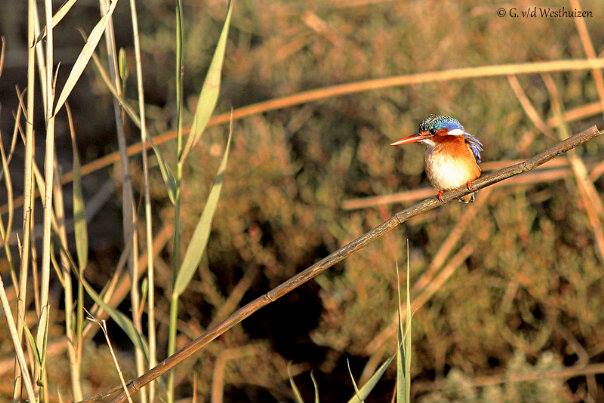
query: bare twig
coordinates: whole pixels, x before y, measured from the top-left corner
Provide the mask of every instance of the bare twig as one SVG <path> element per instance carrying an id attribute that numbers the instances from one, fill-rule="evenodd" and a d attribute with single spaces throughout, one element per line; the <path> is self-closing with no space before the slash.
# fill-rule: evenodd
<path id="1" fill-rule="evenodd" d="M 429 198 L 415 205 L 397 213 L 377 227 L 364 234 L 278 286 L 270 291 L 240 308 L 222 322 L 210 328 L 202 335 L 178 351 L 161 362 L 154 368 L 137 378 L 128 382 L 128 389 L 130 393 L 134 393 L 193 355 L 203 350 L 210 342 L 230 329 L 263 307 L 273 302 L 324 272 L 328 269 L 384 235 L 413 217 L 444 205 L 452 200 L 519 174 L 529 171 L 559 155 L 568 151 L 598 136 L 602 133 L 595 126 L 587 130 L 577 134 L 520 163 L 507 167 L 477 179 L 471 191 L 465 187 L 445 192 L 442 202 L 435 198 Z M 106 393 L 96 396 L 91 400 L 102 401 L 122 402 L 127 398 L 119 386 Z"/>
<path id="2" fill-rule="evenodd" d="M 88 312 L 88 317 L 87 319 L 91 322 L 95 323 L 99 326 L 103 333 L 105 337 L 111 355 L 122 385 L 122 387 L 126 395 L 127 399 L 129 403 L 133 403 L 131 396 L 126 386 L 123 374 L 111 343 L 108 333 L 105 320 L 99 320 L 95 318 Z"/>

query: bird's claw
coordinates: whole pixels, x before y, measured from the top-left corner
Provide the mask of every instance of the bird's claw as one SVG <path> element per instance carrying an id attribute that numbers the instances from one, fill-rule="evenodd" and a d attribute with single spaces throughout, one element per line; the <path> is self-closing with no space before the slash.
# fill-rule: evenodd
<path id="1" fill-rule="evenodd" d="M 444 192 L 443 190 L 439 190 L 437 194 L 437 198 L 440 202 L 444 202 L 443 197 Z"/>
<path id="2" fill-rule="evenodd" d="M 467 191 L 468 190 L 473 190 L 473 181 L 468 181 L 466 184 Z"/>

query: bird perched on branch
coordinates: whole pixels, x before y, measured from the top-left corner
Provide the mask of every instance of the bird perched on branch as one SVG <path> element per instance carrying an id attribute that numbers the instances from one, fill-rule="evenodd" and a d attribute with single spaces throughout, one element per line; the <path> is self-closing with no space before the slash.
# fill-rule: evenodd
<path id="1" fill-rule="evenodd" d="M 482 144 L 476 137 L 466 131 L 458 120 L 449 116 L 431 114 L 419 124 L 418 132 L 390 144 L 394 146 L 419 142 L 425 144 L 427 148 L 425 155 L 425 168 L 429 181 L 438 191 L 438 199 L 443 202 L 442 197 L 444 191 L 466 186 L 468 190 L 472 190 L 472 182 L 480 176 L 481 172 L 479 165 L 481 161 Z M 468 203 L 474 201 L 476 195 L 472 193 L 459 198 L 461 202 Z"/>

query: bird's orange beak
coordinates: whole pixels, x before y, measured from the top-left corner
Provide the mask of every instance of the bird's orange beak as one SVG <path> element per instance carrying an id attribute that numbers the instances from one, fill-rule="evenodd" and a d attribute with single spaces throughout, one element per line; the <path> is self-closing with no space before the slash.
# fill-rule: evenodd
<path id="1" fill-rule="evenodd" d="M 413 134 L 409 136 L 403 138 L 395 142 L 391 143 L 392 146 L 404 145 L 405 144 L 415 143 L 428 138 L 432 135 L 428 132 L 422 132 L 424 133 Z"/>

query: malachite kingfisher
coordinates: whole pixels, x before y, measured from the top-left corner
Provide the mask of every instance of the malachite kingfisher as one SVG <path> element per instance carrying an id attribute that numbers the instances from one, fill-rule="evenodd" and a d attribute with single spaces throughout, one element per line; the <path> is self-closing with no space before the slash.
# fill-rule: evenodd
<path id="1" fill-rule="evenodd" d="M 403 138 L 391 144 L 395 146 L 419 142 L 427 146 L 425 157 L 425 168 L 429 181 L 438 191 L 437 197 L 441 202 L 444 191 L 466 186 L 468 190 L 472 190 L 472 184 L 481 174 L 481 170 L 478 164 L 481 162 L 482 143 L 474 136 L 466 131 L 461 123 L 456 119 L 450 116 L 432 114 L 425 118 L 419 125 L 418 133 Z M 468 203 L 474 201 L 476 195 L 472 193 L 460 198 L 461 202 Z"/>

